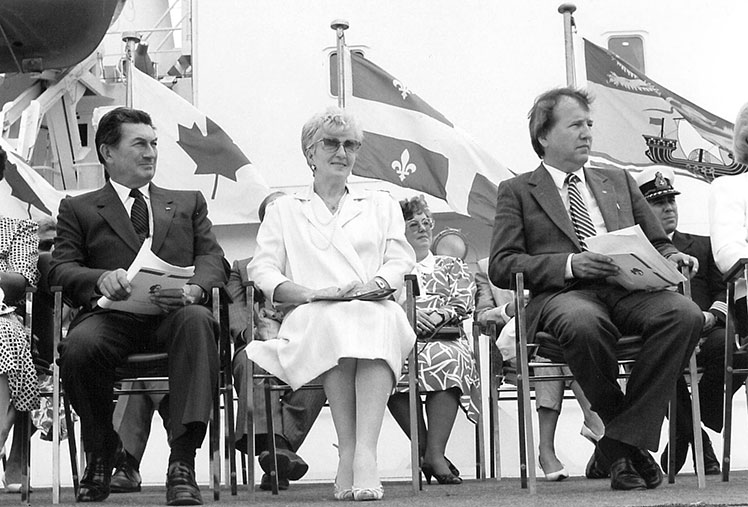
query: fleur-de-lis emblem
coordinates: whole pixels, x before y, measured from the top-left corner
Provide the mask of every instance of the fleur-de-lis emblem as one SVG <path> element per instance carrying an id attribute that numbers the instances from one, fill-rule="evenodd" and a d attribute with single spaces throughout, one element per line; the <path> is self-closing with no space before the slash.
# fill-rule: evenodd
<path id="1" fill-rule="evenodd" d="M 392 169 L 397 173 L 401 181 L 404 181 L 407 176 L 411 174 L 416 172 L 417 168 L 415 164 L 409 162 L 410 156 L 408 149 L 404 149 L 401 155 L 401 159 L 393 161 L 391 165 Z"/>
<path id="2" fill-rule="evenodd" d="M 399 90 L 403 100 L 405 100 L 411 92 L 407 86 L 399 80 L 397 79 L 393 79 L 392 83 L 394 87 L 395 87 Z"/>

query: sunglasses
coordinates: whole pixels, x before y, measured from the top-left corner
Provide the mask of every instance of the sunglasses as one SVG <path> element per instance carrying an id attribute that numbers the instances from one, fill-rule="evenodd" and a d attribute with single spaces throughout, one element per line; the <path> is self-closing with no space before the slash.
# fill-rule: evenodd
<path id="1" fill-rule="evenodd" d="M 419 221 L 414 219 L 407 222 L 406 225 L 411 232 L 416 233 L 422 228 L 427 231 L 433 229 L 434 223 L 433 219 L 429 218 L 424 218 Z"/>
<path id="2" fill-rule="evenodd" d="M 349 139 L 343 141 L 332 138 L 322 138 L 311 145 L 322 143 L 322 146 L 325 151 L 333 153 L 338 151 L 341 145 L 342 145 L 346 153 L 356 153 L 361 147 L 362 143 L 358 141 Z"/>

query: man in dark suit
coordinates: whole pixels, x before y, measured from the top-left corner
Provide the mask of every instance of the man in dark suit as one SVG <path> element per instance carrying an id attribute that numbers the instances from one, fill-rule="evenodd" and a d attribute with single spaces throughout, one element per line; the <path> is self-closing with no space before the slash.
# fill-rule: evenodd
<path id="1" fill-rule="evenodd" d="M 168 352 L 170 386 L 167 429 L 171 448 L 166 484 L 168 505 L 195 505 L 203 503 L 194 476 L 194 456 L 204 437 L 218 380 L 217 324 L 207 305 L 211 288 L 226 281 L 222 250 L 212 233 L 205 200 L 200 192 L 166 190 L 152 184 L 157 162 L 157 137 L 150 117 L 146 112 L 118 107 L 102 116 L 96 135 L 97 153 L 110 178 L 102 189 L 61 201 L 49 284 L 62 286 L 67 299 L 81 308 L 61 346 L 61 373 L 65 390 L 81 420 L 83 441 L 87 452 L 87 464 L 77 497 L 80 502 L 102 501 L 109 495 L 113 460 L 120 441 L 112 426 L 112 396 L 115 368 L 134 352 L 161 350 Z M 105 310 L 96 303 L 102 295 L 113 301 L 126 301 L 131 291 L 126 271 L 145 241 L 163 261 L 180 266 L 194 266 L 195 274 L 181 290 L 154 290 L 151 300 L 161 312 L 156 316 Z"/>
<path id="2" fill-rule="evenodd" d="M 656 450 L 669 396 L 699 337 L 704 318 L 695 303 L 672 291 L 630 292 L 605 280 L 620 270 L 609 257 L 586 250 L 585 238 L 638 224 L 662 256 L 677 264 L 684 263 L 697 270 L 696 260 L 678 251 L 670 242 L 631 177 L 624 171 L 585 168 L 591 149 L 592 135 L 591 102 L 586 92 L 561 87 L 538 96 L 530 112 L 530 130 L 533 147 L 543 162 L 536 170 L 500 183 L 489 267 L 490 280 L 499 287 L 511 289 L 514 272 L 524 272 L 533 295 L 527 307 L 529 336 L 542 329 L 557 337 L 566 360 L 592 406 L 605 423 L 605 436 L 598 442 L 597 451 L 610 464 L 611 488 L 624 490 L 654 488 L 662 482 L 662 471 L 647 450 Z M 617 367 L 615 344 L 622 334 L 642 334 L 644 343 L 624 394 L 616 381 Z"/>
<path id="3" fill-rule="evenodd" d="M 699 394 L 702 422 L 713 431 L 720 432 L 723 424 L 724 349 L 726 313 L 726 285 L 712 255 L 710 238 L 681 232 L 677 230 L 679 215 L 675 196 L 681 194 L 673 187 L 674 173 L 670 168 L 657 167 L 648 169 L 639 174 L 636 179 L 639 187 L 655 215 L 660 221 L 666 234 L 671 238 L 674 245 L 679 250 L 699 259 L 700 270 L 691 280 L 691 297 L 701 309 L 705 318 L 697 361 L 703 372 L 699 385 Z M 676 474 L 685 463 L 689 445 L 693 446 L 693 427 L 690 397 L 685 379 L 681 377 L 677 381 L 676 442 Z M 713 450 L 707 433 L 702 429 L 705 471 L 706 475 L 719 475 L 720 464 Z M 746 356 L 739 355 L 735 357 L 735 368 L 747 368 Z M 737 375 L 733 384 L 733 393 L 741 387 L 746 375 Z M 667 472 L 667 446 L 659 461 Z"/>
<path id="4" fill-rule="evenodd" d="M 247 422 L 246 418 L 248 402 L 244 388 L 248 375 L 252 374 L 252 364 L 245 352 L 247 341 L 246 333 L 250 325 L 254 325 L 254 339 L 275 339 L 280 325 L 281 314 L 266 315 L 264 305 L 257 301 L 263 296 L 257 290 L 253 324 L 249 320 L 245 284 L 248 280 L 247 266 L 251 257 L 233 262 L 226 289 L 233 302 L 229 308 L 230 331 L 235 347 L 233 366 L 234 383 L 238 396 L 236 431 L 236 447 L 242 452 L 247 452 Z M 276 433 L 274 437 L 277 450 L 278 479 L 279 489 L 288 489 L 290 480 L 297 480 L 303 477 L 308 469 L 308 465 L 297 453 L 327 399 L 322 389 L 287 391 L 271 400 L 273 422 Z M 270 474 L 272 458 L 268 449 L 264 403 L 264 389 L 260 383 L 255 385 L 253 396 L 255 435 L 255 450 L 260 465 L 264 472 L 260 485 L 261 490 L 272 489 Z M 279 196 L 286 195 L 282 192 L 273 192 L 262 201 L 258 210 L 260 222 L 264 219 L 266 207 Z"/>

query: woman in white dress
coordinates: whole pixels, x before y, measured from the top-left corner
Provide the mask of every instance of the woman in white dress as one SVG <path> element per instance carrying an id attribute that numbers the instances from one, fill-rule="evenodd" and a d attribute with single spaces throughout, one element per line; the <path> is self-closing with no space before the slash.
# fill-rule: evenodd
<path id="1" fill-rule="evenodd" d="M 415 338 L 404 311 L 394 300 L 370 301 L 313 301 L 321 297 L 351 296 L 385 288 L 401 289 L 404 276 L 415 266 L 415 255 L 404 235 L 404 223 L 398 203 L 386 192 L 356 190 L 347 185 L 364 134 L 350 113 L 336 107 L 311 117 L 302 130 L 302 149 L 313 176 L 312 186 L 297 195 L 280 197 L 267 208 L 265 218 L 258 232 L 256 253 L 248 268 L 249 276 L 275 305 L 289 307 L 276 340 L 250 343 L 247 347 L 247 355 L 261 367 L 285 381 L 295 390 L 319 376 L 329 401 L 338 441 L 339 459 L 334 494 L 338 500 L 379 500 L 383 492 L 377 469 L 376 449 L 387 400 Z"/>

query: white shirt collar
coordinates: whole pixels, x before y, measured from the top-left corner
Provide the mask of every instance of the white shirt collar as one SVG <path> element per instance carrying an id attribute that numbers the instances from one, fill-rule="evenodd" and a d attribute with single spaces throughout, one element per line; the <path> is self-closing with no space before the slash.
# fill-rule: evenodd
<path id="1" fill-rule="evenodd" d="M 110 183 L 119 197 L 120 201 L 124 204 L 126 203 L 128 199 L 132 199 L 130 196 L 131 189 L 110 179 Z M 148 203 L 150 201 L 149 190 L 150 182 L 139 188 L 139 189 Z"/>
<path id="2" fill-rule="evenodd" d="M 545 166 L 553 180 L 555 185 L 559 190 L 563 189 L 566 182 L 566 179 L 569 173 L 563 171 L 546 163 L 547 162 L 543 161 L 543 165 Z M 586 185 L 586 179 L 584 173 L 584 169 L 585 168 L 581 167 L 572 173 L 579 177 L 582 183 Z"/>

